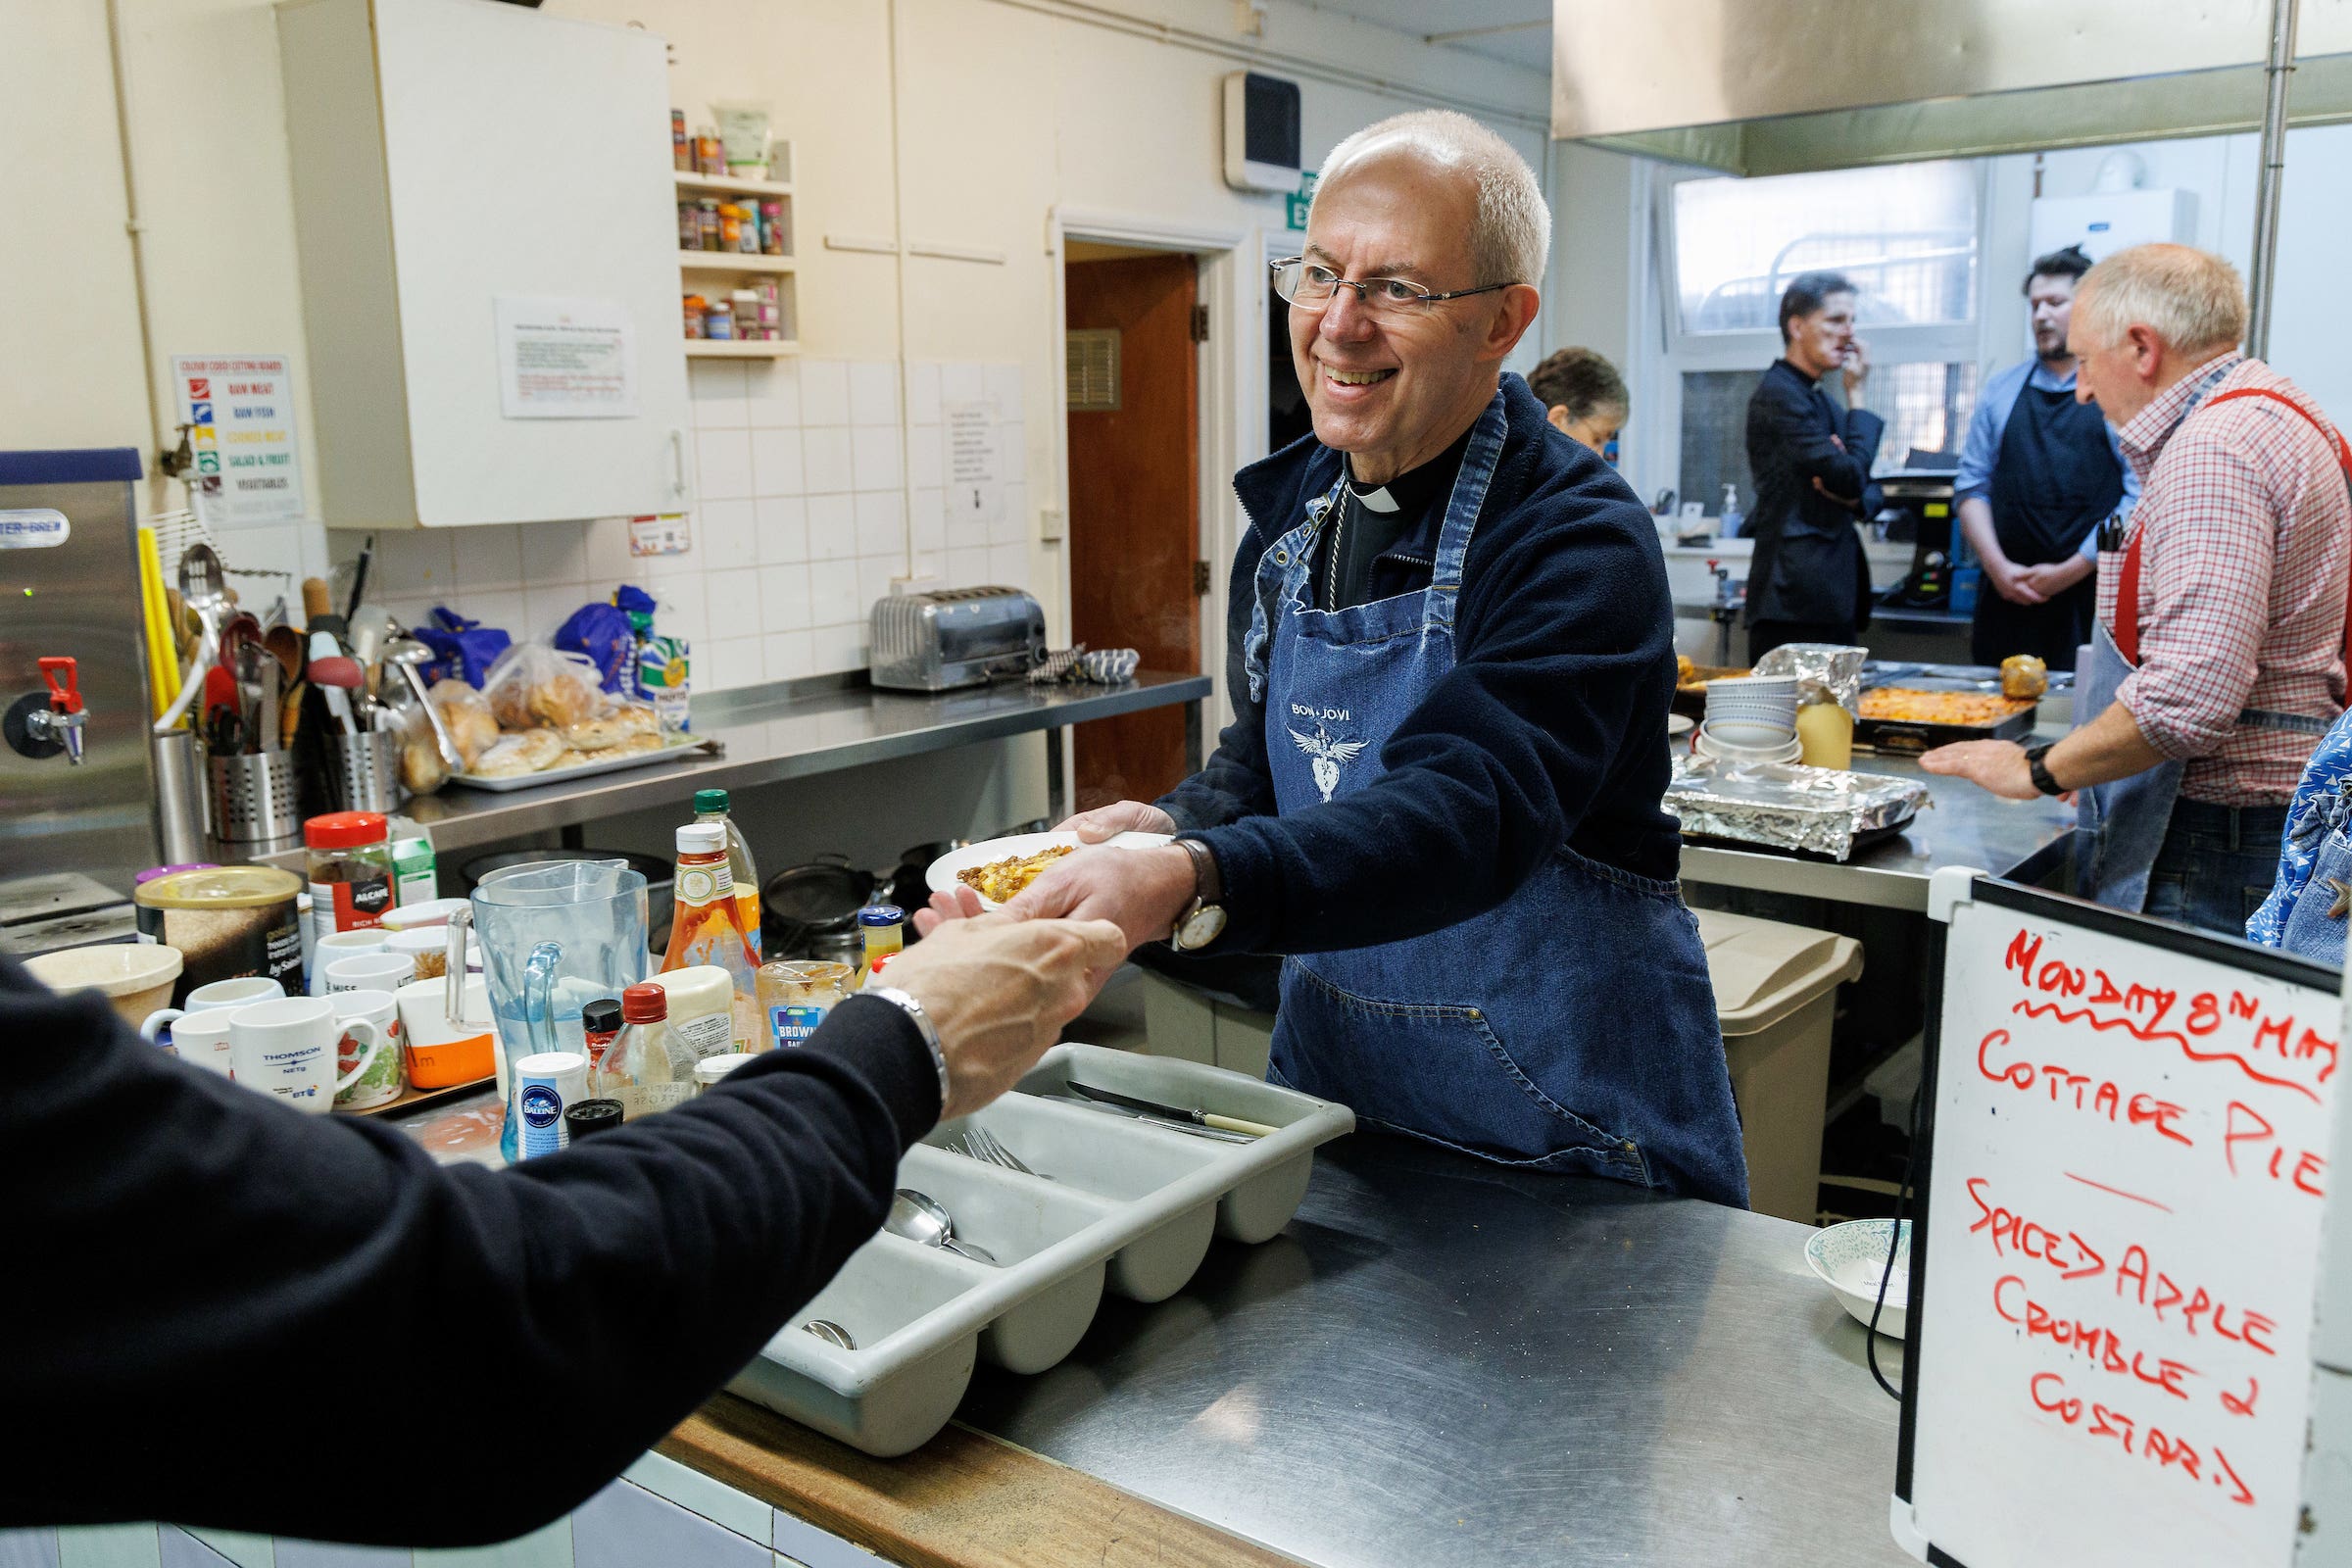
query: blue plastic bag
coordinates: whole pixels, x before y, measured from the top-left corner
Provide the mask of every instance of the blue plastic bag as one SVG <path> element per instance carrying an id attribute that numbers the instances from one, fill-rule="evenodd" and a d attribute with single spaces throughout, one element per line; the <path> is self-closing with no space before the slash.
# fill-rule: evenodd
<path id="1" fill-rule="evenodd" d="M 419 671 L 429 685 L 433 680 L 458 677 L 479 690 L 490 666 L 513 642 L 509 633 L 464 616 L 444 607 L 435 607 L 432 612 L 436 625 L 413 628 L 412 635 L 427 646 L 436 657 Z"/>
<path id="2" fill-rule="evenodd" d="M 628 675 L 636 639 L 627 612 L 612 604 L 588 604 L 572 614 L 554 635 L 554 646 L 558 651 L 582 654 L 596 665 L 603 691 L 620 694 Z"/>

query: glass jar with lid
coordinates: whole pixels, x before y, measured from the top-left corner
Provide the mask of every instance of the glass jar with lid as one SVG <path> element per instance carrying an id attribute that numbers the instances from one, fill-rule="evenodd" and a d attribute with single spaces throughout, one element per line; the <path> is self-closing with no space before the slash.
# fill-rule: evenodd
<path id="1" fill-rule="evenodd" d="M 849 997 L 855 973 L 850 963 L 831 959 L 776 960 L 762 965 L 757 975 L 758 1002 L 771 1047 L 797 1047 L 806 1041 L 831 1009 Z"/>

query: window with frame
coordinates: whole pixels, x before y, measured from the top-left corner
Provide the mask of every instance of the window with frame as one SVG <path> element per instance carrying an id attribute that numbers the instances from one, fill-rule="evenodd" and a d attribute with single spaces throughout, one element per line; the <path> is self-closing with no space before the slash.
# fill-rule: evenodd
<path id="1" fill-rule="evenodd" d="M 1962 323 L 1976 319 L 1980 177 L 1969 162 L 1939 162 L 1755 178 L 1719 177 L 1679 180 L 1672 186 L 1675 294 L 1681 332 L 1690 334 L 1777 329 L 1778 301 L 1790 281 L 1808 271 L 1837 271 L 1857 283 L 1861 325 Z"/>

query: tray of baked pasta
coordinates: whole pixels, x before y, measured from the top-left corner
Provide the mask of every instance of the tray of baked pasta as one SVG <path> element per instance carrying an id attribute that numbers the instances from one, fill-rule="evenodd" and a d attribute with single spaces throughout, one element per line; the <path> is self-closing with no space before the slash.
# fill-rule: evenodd
<path id="1" fill-rule="evenodd" d="M 2004 692 L 1999 681 L 1922 674 L 1906 675 L 1897 682 L 1869 685 L 1861 692 L 1854 737 L 1855 746 L 1883 753 L 1914 754 L 1955 742 L 1991 739 L 2020 740 L 2032 733 L 2037 721 L 2038 694 L 2015 697 Z"/>

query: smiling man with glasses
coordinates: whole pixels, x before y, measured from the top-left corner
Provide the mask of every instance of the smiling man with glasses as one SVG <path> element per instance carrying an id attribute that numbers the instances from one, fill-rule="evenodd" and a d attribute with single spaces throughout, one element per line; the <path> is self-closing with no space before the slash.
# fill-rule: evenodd
<path id="1" fill-rule="evenodd" d="M 1090 841 L 1131 828 L 1179 834 L 1171 846 L 1068 857 L 1007 906 L 1014 915 L 1081 914 L 1117 921 L 1136 945 L 1169 940 L 1180 953 L 1285 955 L 1270 1078 L 1352 1105 L 1361 1119 L 1514 1166 L 1594 1175 L 1741 1204 L 1746 1176 L 1703 949 L 1676 885 L 1679 834 L 1659 805 L 1670 767 L 1665 723 L 1675 679 L 1672 610 L 1656 536 L 1642 503 L 1594 454 L 1554 428 L 1523 379 L 1500 368 L 1536 317 L 1551 220 L 1533 172 L 1505 141 L 1464 116 L 1429 111 L 1387 120 L 1343 141 L 1323 166 L 1300 256 L 1273 264 L 1314 432 L 1236 476 L 1249 526 L 1233 570 L 1227 688 L 1237 715 L 1205 768 L 1154 806 L 1130 801 L 1072 819 Z M 942 894 L 925 921 L 977 911 L 977 902 Z"/>

